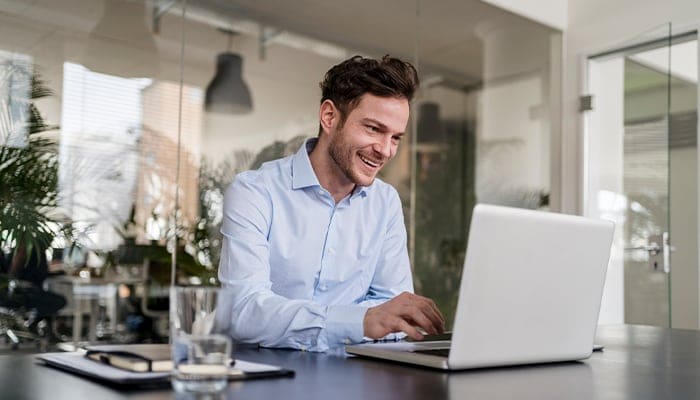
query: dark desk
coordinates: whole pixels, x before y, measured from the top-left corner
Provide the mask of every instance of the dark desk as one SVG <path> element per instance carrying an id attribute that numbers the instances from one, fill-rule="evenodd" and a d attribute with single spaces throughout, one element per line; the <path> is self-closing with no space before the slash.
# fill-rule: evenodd
<path id="1" fill-rule="evenodd" d="M 243 359 L 281 365 L 296 371 L 296 377 L 291 379 L 276 379 L 231 383 L 224 395 L 208 399 L 247 399 L 290 400 L 433 399 L 659 399 L 687 399 L 700 397 L 700 331 L 674 330 L 641 326 L 605 326 L 599 328 L 597 342 L 606 346 L 604 353 L 595 353 L 588 361 L 551 365 L 505 368 L 448 373 L 348 357 L 341 354 L 318 354 L 285 350 L 243 349 L 237 354 Z M 1 356 L 0 361 L 0 399 L 78 399 L 194 399 L 194 396 L 177 395 L 171 390 L 121 392 L 35 363 L 31 356 Z"/>

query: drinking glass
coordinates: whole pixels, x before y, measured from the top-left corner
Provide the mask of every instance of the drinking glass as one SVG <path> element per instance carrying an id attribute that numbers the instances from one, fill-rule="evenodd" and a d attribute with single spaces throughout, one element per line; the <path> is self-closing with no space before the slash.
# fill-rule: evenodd
<path id="1" fill-rule="evenodd" d="M 181 392 L 190 392 L 209 393 L 221 391 L 226 387 L 231 359 L 231 340 L 228 336 L 216 333 L 215 322 L 216 303 L 221 293 L 220 289 L 216 287 L 172 287 L 170 295 L 170 322 L 171 328 L 173 369 L 172 384 L 175 390 Z"/>

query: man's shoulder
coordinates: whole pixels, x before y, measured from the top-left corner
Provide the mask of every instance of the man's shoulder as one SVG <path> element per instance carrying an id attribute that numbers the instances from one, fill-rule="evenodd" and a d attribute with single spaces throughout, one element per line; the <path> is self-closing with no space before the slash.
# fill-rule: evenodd
<path id="1" fill-rule="evenodd" d="M 245 183 L 263 185 L 268 184 L 277 180 L 289 179 L 291 168 L 291 155 L 286 157 L 264 162 L 259 168 L 245 171 L 239 173 L 235 176 L 234 181 L 239 180 Z"/>
<path id="2" fill-rule="evenodd" d="M 367 190 L 365 206 L 374 209 L 387 211 L 392 210 L 392 213 L 402 209 L 402 201 L 398 192 L 394 186 L 376 177 L 371 186 L 366 188 Z"/>
<path id="3" fill-rule="evenodd" d="M 395 187 L 379 178 L 375 178 L 374 182 L 372 184 L 368 189 L 373 195 L 380 199 L 385 200 L 394 201 L 399 199 L 399 194 Z"/>

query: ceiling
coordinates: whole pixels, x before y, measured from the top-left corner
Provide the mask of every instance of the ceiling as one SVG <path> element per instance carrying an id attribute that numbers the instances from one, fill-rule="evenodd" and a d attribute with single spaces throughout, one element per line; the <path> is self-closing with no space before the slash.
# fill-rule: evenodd
<path id="1" fill-rule="evenodd" d="M 337 1 L 319 0 L 265 0 L 190 0 L 188 4 L 205 9 L 230 18 L 252 21 L 344 47 L 352 51 L 375 56 L 380 56 L 390 51 L 392 55 L 412 59 L 417 55 L 420 68 L 424 75 L 434 74 L 459 85 L 471 85 L 481 82 L 484 52 L 480 36 L 493 29 L 525 25 L 549 32 L 548 28 L 477 0 L 444 0 L 427 2 L 399 0 L 383 0 L 379 2 L 370 0 Z"/>
<path id="2" fill-rule="evenodd" d="M 515 60 L 532 58 L 532 50 L 511 42 L 510 47 L 484 46 L 485 40 L 501 31 L 510 30 L 509 40 L 523 39 L 519 36 L 550 34 L 552 29 L 477 0 L 436 0 L 432 1 L 382 0 L 293 0 L 187 0 L 187 15 L 199 22 L 220 27 L 246 27 L 240 32 L 260 38 L 259 27 L 264 26 L 271 30 L 284 32 L 271 40 L 277 45 L 304 44 L 298 47 L 321 49 L 325 46 L 342 49 L 333 56 L 339 60 L 356 53 L 374 56 L 391 55 L 416 61 L 424 82 L 441 82 L 448 86 L 468 88 L 484 82 L 484 65 L 488 64 L 489 72 Z M 27 21 L 36 21 L 32 29 L 42 28 L 41 37 L 51 36 L 48 30 L 66 27 L 88 34 L 102 14 L 102 6 L 120 2 L 115 0 L 96 2 L 80 0 L 18 0 L 0 0 L 0 12 L 5 12 L 9 19 L 14 15 L 25 16 Z M 132 2 L 146 1 L 155 6 L 163 6 L 178 17 L 180 0 L 128 0 Z M 511 60 L 504 61 L 493 55 L 498 52 L 512 52 Z M 11 35 L 3 29 L 0 23 L 0 34 Z M 57 3 L 64 12 L 56 12 Z M 485 60 L 491 54 L 491 64 Z M 533 43 L 543 40 L 530 38 Z"/>

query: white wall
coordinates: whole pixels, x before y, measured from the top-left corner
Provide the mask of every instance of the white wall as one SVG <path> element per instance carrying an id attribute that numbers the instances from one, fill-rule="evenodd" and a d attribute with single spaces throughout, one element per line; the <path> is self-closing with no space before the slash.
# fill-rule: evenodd
<path id="1" fill-rule="evenodd" d="M 624 222 L 624 213 L 626 209 L 625 199 L 620 195 L 623 191 L 623 177 L 621 172 L 623 167 L 624 105 L 624 62 L 621 58 L 593 63 L 590 70 L 591 92 L 596 94 L 596 112 L 590 114 L 586 122 L 592 131 L 604 131 L 612 134 L 591 136 L 587 139 L 589 171 L 585 192 L 588 199 L 584 212 L 586 216 L 611 220 L 616 223 L 616 228 L 606 278 L 599 321 L 601 323 L 618 323 L 624 321 L 624 236 L 621 227 Z"/>
<path id="2" fill-rule="evenodd" d="M 484 83 L 480 96 L 477 121 L 479 148 L 477 155 L 477 197 L 482 201 L 500 204 L 516 205 L 503 200 L 503 192 L 542 190 L 547 192 L 551 189 L 550 166 L 551 156 L 550 145 L 551 125 L 549 77 L 550 73 L 551 39 L 555 34 L 549 29 L 529 22 L 504 26 L 482 26 L 477 30 L 484 49 L 483 79 Z"/>

